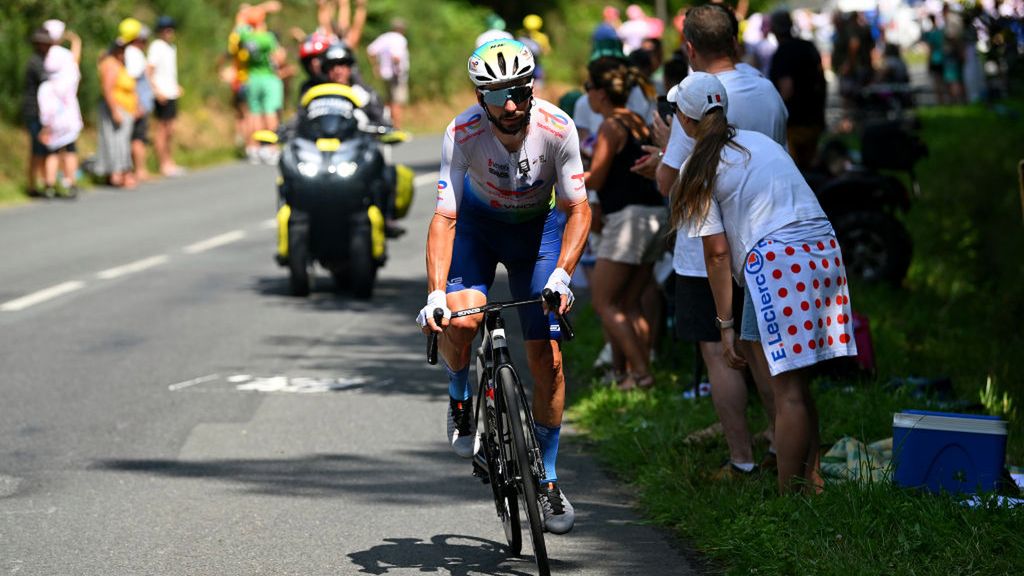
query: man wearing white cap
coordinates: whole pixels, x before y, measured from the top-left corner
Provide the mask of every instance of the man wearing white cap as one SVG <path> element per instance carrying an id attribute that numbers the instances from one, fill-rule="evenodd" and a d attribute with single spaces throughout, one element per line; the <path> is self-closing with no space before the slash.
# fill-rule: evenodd
<path id="1" fill-rule="evenodd" d="M 718 478 L 735 478 L 750 475 L 755 469 L 751 439 L 746 419 L 747 389 L 743 371 L 728 366 L 723 356 L 720 332 L 716 323 L 714 303 L 705 267 L 703 249 L 699 239 L 678 233 L 674 251 L 673 266 L 677 275 L 677 324 L 682 340 L 698 341 L 712 387 L 712 398 L 729 447 L 729 461 L 714 475 Z M 731 102 L 727 113 L 729 122 L 740 129 L 758 131 L 785 146 L 787 112 L 783 101 L 771 82 L 760 76 L 737 69 L 737 27 L 734 16 L 723 6 L 711 4 L 689 9 L 684 23 L 685 48 L 693 69 L 715 75 L 721 82 Z M 694 140 L 685 133 L 678 119 L 673 120 L 670 139 L 657 172 L 657 181 L 662 194 L 668 196 L 683 164 L 694 150 Z M 756 383 L 770 421 L 774 416 L 773 395 L 766 374 L 757 372 L 757 366 L 752 366 Z M 680 105 L 681 92 L 675 87 L 668 92 L 668 101 Z M 771 446 L 761 465 L 773 463 L 774 453 Z"/>

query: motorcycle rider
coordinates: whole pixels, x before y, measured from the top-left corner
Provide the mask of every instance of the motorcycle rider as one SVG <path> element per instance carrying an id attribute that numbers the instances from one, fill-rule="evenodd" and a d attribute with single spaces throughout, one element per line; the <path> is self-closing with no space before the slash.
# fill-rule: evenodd
<path id="1" fill-rule="evenodd" d="M 330 45 L 329 39 L 318 31 L 307 37 L 300 47 L 299 54 L 301 64 L 306 73 L 307 77 L 300 87 L 299 98 L 310 88 L 316 85 L 324 83 L 326 79 L 322 71 L 322 57 Z"/>

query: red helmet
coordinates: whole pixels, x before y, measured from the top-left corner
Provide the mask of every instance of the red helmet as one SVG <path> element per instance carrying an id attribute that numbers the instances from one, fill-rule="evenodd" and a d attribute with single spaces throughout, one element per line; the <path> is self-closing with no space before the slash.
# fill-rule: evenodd
<path id="1" fill-rule="evenodd" d="M 312 34 L 301 44 L 299 52 L 300 60 L 309 60 L 323 54 L 328 48 L 329 42 L 319 34 Z"/>

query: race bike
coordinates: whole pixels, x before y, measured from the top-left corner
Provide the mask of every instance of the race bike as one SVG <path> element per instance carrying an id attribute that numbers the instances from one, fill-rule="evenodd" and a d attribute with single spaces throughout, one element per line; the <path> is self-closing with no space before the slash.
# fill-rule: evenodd
<path id="1" fill-rule="evenodd" d="M 265 145 L 281 145 L 278 186 L 279 197 L 277 262 L 289 270 L 290 292 L 296 296 L 308 296 L 315 281 L 314 266 L 317 262 L 330 273 L 337 289 L 347 288 L 356 298 L 369 299 L 375 287 L 377 271 L 386 261 L 386 220 L 403 217 L 408 211 L 413 196 L 413 172 L 405 166 L 391 166 L 386 162 L 383 147 L 409 140 L 407 134 L 387 126 L 372 124 L 361 109 L 363 103 L 359 93 L 344 85 L 327 83 L 312 87 L 301 97 L 301 109 L 296 122 L 289 124 L 277 134 L 264 132 L 256 137 Z"/>

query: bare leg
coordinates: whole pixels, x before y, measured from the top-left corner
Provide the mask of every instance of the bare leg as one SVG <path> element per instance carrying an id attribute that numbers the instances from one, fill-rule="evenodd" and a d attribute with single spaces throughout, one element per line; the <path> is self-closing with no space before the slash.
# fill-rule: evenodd
<path id="1" fill-rule="evenodd" d="M 702 356 L 707 367 L 709 379 L 712 387 L 712 401 L 722 426 L 729 450 L 730 460 L 734 463 L 754 463 L 750 434 L 746 419 L 747 389 L 743 373 L 728 366 L 723 355 L 721 342 L 699 342 Z"/>
<path id="2" fill-rule="evenodd" d="M 146 144 L 141 140 L 131 140 L 131 153 L 134 169 L 135 179 L 140 182 L 148 180 L 149 176 L 146 164 Z"/>
<path id="3" fill-rule="evenodd" d="M 593 275 L 594 281 L 592 295 L 592 303 L 604 326 L 613 346 L 618 346 L 622 351 L 630 368 L 639 375 L 649 375 L 649 357 L 644 351 L 625 308 L 625 297 L 631 276 L 636 270 L 636 266 L 610 261 L 600 257 L 596 263 Z"/>
<path id="4" fill-rule="evenodd" d="M 57 183 L 57 176 L 59 155 L 55 153 L 51 153 L 44 157 L 44 183 L 47 188 L 55 187 Z"/>
<path id="5" fill-rule="evenodd" d="M 565 398 L 565 384 L 562 366 L 562 357 L 558 342 L 549 340 L 528 340 L 526 344 L 527 357 L 530 371 L 534 381 L 533 410 L 534 418 L 537 423 L 545 427 L 554 428 L 561 425 Z"/>
<path id="6" fill-rule="evenodd" d="M 76 152 L 61 152 L 61 163 L 66 185 L 70 187 L 76 185 L 78 166 L 78 157 Z"/>
<path id="7" fill-rule="evenodd" d="M 778 469 L 778 486 L 781 494 L 804 489 L 815 492 L 821 484 L 816 455 L 819 437 L 816 409 L 809 389 L 808 374 L 805 370 L 794 370 L 771 377 L 776 407 L 776 442 Z M 747 358 L 751 365 L 760 363 L 767 372 L 767 360 L 759 346 L 756 353 Z"/>
<path id="8" fill-rule="evenodd" d="M 749 367 L 764 408 L 769 424 L 765 434 L 772 449 L 774 449 L 776 411 L 774 395 L 770 372 L 766 363 L 750 362 Z M 754 358 L 763 356 L 763 350 L 760 342 L 755 342 L 739 340 L 739 349 L 744 358 Z"/>
<path id="9" fill-rule="evenodd" d="M 660 341 L 663 321 L 664 305 L 660 289 L 655 278 L 651 273 L 645 286 L 641 299 L 641 305 L 647 329 L 645 337 L 648 351 L 656 350 Z"/>
<path id="10" fill-rule="evenodd" d="M 479 314 L 462 318 L 454 319 L 438 340 L 438 349 L 451 371 L 457 371 L 466 367 L 470 361 L 470 349 L 481 320 Z M 447 303 L 450 310 L 460 310 L 480 306 L 486 303 L 486 296 L 480 291 L 467 289 L 447 294 Z"/>

